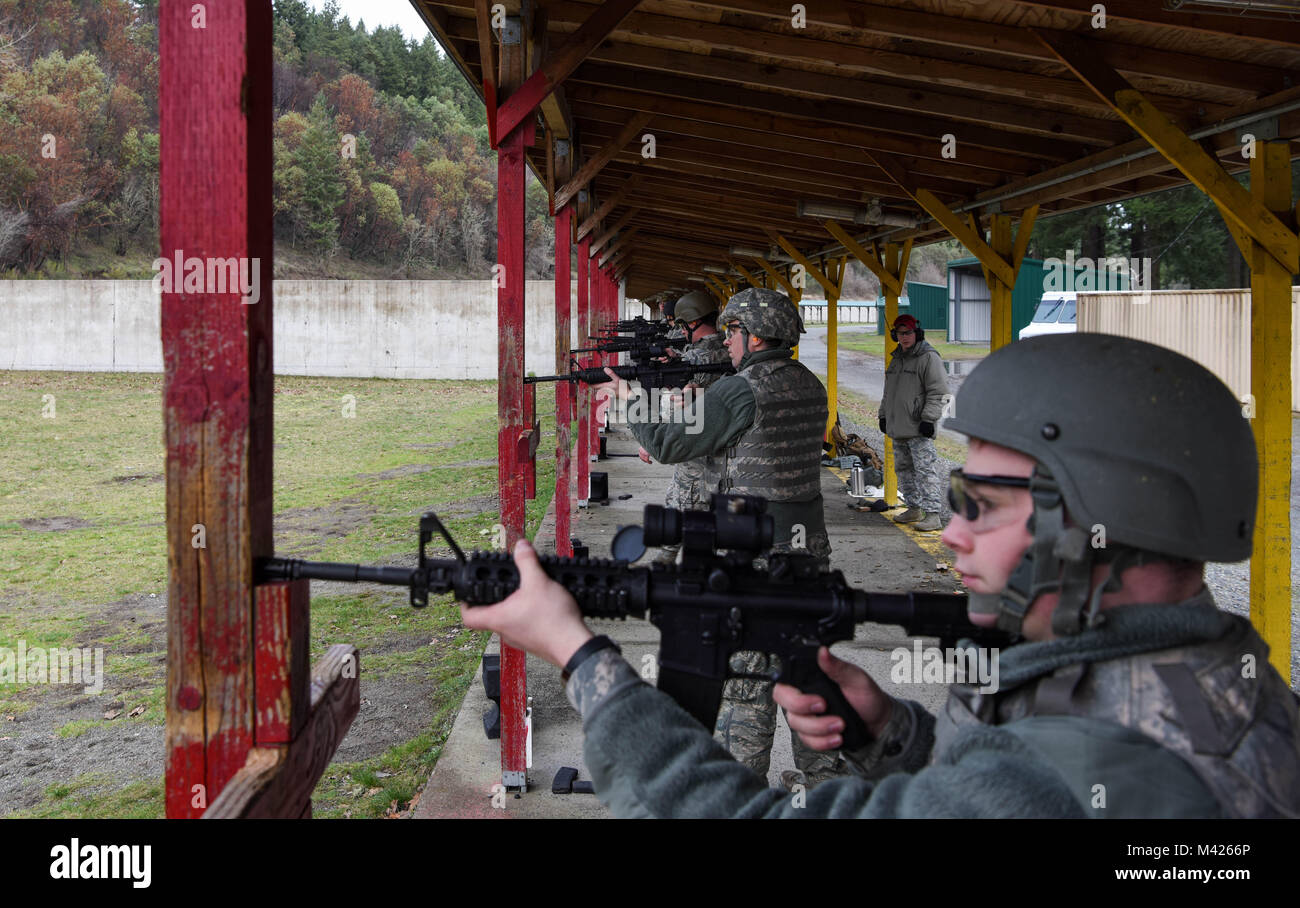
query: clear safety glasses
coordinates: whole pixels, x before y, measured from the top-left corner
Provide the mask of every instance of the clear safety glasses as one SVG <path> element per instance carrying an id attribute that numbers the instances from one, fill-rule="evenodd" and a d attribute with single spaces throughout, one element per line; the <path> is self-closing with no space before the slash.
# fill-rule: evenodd
<path id="1" fill-rule="evenodd" d="M 962 517 L 972 525 L 972 531 L 978 533 L 985 532 L 1005 525 L 1020 516 L 1016 510 L 991 500 L 971 486 L 986 485 L 1029 489 L 1030 477 L 967 474 L 959 468 L 951 471 L 947 495 L 948 503 L 954 514 Z"/>

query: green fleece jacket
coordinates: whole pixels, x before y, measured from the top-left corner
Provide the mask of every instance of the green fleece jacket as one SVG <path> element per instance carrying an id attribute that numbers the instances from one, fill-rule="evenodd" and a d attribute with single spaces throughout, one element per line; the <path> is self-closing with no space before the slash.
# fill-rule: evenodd
<path id="1" fill-rule="evenodd" d="M 904 351 L 901 346 L 895 349 L 885 373 L 885 382 L 879 416 L 886 420 L 885 433 L 892 439 L 905 439 L 920 436 L 919 423 L 925 421 L 937 424 L 943 411 L 945 397 L 949 393 L 946 375 L 940 355 L 926 340 L 914 344 L 910 351 Z"/>
<path id="2" fill-rule="evenodd" d="M 749 384 L 737 375 L 724 375 L 702 392 L 702 417 L 695 422 L 629 422 L 629 429 L 640 444 L 654 459 L 666 464 L 675 464 L 708 456 L 721 456 L 754 425 L 756 400 Z M 826 531 L 822 497 L 819 492 L 815 498 L 806 501 L 768 502 L 767 511 L 774 518 L 774 544 L 790 542 L 792 526 L 802 524 L 809 534 Z M 742 363 L 742 369 L 770 359 L 788 359 L 792 356 L 790 349 L 772 349 L 749 354 Z"/>
<path id="3" fill-rule="evenodd" d="M 594 653 L 574 671 L 565 691 L 583 717 L 585 760 L 599 798 L 619 817 L 953 818 L 962 817 L 1220 817 L 1218 804 L 1187 763 L 1141 734 L 1107 722 L 1068 716 L 1032 717 L 997 726 L 975 725 L 961 729 L 942 753 L 932 753 L 935 718 L 913 701 L 897 701 L 888 727 L 866 751 L 852 756 L 860 774 L 833 779 L 801 794 L 773 788 L 726 753 L 703 727 L 663 693 L 643 682 L 635 670 L 611 648 Z M 1000 653 L 1000 684 L 1005 689 L 1072 663 L 1098 661 L 1220 638 L 1242 620 L 1217 609 L 1205 593 L 1181 604 L 1131 606 L 1110 611 L 1106 624 L 1075 637 L 1016 645 Z M 1099 777 L 1125 792 L 1106 809 L 1093 809 L 1087 795 Z"/>

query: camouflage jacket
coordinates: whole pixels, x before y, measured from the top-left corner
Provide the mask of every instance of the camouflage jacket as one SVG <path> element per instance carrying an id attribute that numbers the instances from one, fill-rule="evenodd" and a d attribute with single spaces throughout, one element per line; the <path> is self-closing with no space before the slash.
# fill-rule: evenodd
<path id="1" fill-rule="evenodd" d="M 1266 662 L 1253 664 L 1257 685 L 1226 684 L 1226 702 L 1211 704 L 1214 723 L 1236 715 L 1215 743 L 1228 763 L 1217 782 L 1179 752 L 1177 730 L 1159 732 L 1138 704 L 1162 710 L 1160 697 L 1142 697 L 1146 685 L 1140 672 L 1089 707 L 1086 686 L 1073 689 L 1085 697 L 1080 709 L 1049 715 L 982 714 L 978 705 L 971 721 L 945 719 L 935 744 L 935 718 L 913 701 L 899 701 L 883 734 L 866 751 L 849 756 L 859 774 L 830 780 L 805 793 L 774 789 L 729 756 L 703 727 L 665 695 L 643 682 L 635 670 L 612 650 L 602 650 L 577 667 L 566 691 L 583 718 L 585 759 L 599 798 L 619 816 L 944 818 L 967 817 L 1219 817 L 1243 812 L 1237 804 L 1223 802 L 1224 793 L 1264 815 L 1294 815 L 1300 808 L 1300 747 L 1296 698 Z M 1112 679 L 1123 678 L 1132 665 L 1154 655 L 1179 657 L 1211 689 L 1224 682 L 1211 677 L 1229 648 L 1256 656 L 1268 650 L 1247 622 L 1216 609 L 1208 593 L 1174 605 L 1133 606 L 1109 611 L 1106 624 L 1074 637 L 1018 645 L 1001 652 L 1000 691 L 989 700 L 1009 702 L 1074 666 L 1084 666 Z M 1257 779 L 1232 778 L 1253 771 Z M 1174 699 L 1187 700 L 1186 686 Z M 1180 702 L 1190 716 L 1196 707 Z"/>
<path id="2" fill-rule="evenodd" d="M 682 353 L 682 361 L 694 364 L 730 363 L 730 355 L 724 344 L 725 335 L 719 332 L 704 337 L 690 344 Z M 701 388 L 706 388 L 724 376 L 717 373 L 700 373 L 693 376 L 692 381 Z"/>
<path id="3" fill-rule="evenodd" d="M 655 460 L 667 464 L 676 464 L 708 457 L 724 458 L 728 449 L 736 445 L 755 425 L 756 398 L 749 382 L 741 375 L 723 375 L 701 395 L 701 418 L 694 424 L 687 422 L 628 422 L 628 429 Z M 768 502 L 768 511 L 774 518 L 775 529 L 774 542 L 780 544 L 790 542 L 793 526 L 803 525 L 809 538 L 826 532 L 823 500 L 819 489 L 802 500 Z M 769 361 L 790 360 L 790 350 L 765 350 L 750 354 L 746 367 Z M 709 480 L 717 484 L 716 475 Z"/>

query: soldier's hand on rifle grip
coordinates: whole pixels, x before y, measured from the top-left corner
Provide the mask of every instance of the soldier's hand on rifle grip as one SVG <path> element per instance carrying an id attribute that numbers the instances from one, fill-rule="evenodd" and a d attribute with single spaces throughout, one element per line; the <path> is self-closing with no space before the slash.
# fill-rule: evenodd
<path id="1" fill-rule="evenodd" d="M 548 577 L 538 560 L 536 552 L 526 540 L 519 540 L 514 551 L 514 559 L 520 575 L 520 587 L 507 598 L 494 605 L 470 606 L 460 602 L 462 622 L 466 628 L 488 630 L 498 633 L 506 644 L 526 651 L 562 668 L 582 645 L 594 636 L 584 623 L 576 601 L 563 586 Z"/>
<path id="2" fill-rule="evenodd" d="M 871 735 L 877 736 L 882 732 L 892 713 L 893 701 L 865 671 L 830 654 L 829 649 L 823 646 L 818 653 L 818 665 L 831 680 L 838 684 L 846 699 L 862 719 Z M 810 749 L 823 751 L 838 749 L 843 745 L 844 720 L 828 713 L 825 698 L 812 694 L 806 694 L 789 685 L 775 684 L 774 700 L 786 709 L 788 723 Z"/>
<path id="3" fill-rule="evenodd" d="M 609 366 L 604 367 L 605 372 L 613 381 L 614 389 L 614 393 L 619 401 L 626 401 L 629 399 L 631 392 L 629 383 L 618 376 Z"/>

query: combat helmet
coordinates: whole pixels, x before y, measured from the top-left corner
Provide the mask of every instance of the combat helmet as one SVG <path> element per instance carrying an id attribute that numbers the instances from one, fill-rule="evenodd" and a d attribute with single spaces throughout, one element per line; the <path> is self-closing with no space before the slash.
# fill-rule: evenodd
<path id="1" fill-rule="evenodd" d="M 722 313 L 719 324 L 728 324 L 738 321 L 749 335 L 765 339 L 777 340 L 787 347 L 795 346 L 801 333 L 805 330 L 796 306 L 788 297 L 774 290 L 758 288 L 749 288 L 731 297 Z"/>
<path id="2" fill-rule="evenodd" d="M 679 322 L 688 323 L 702 319 L 711 313 L 717 311 L 717 304 L 713 297 L 702 291 L 689 291 L 675 302 L 674 319 Z"/>
<path id="3" fill-rule="evenodd" d="M 1101 593 L 1120 588 L 1119 576 L 1128 566 L 1155 561 L 1240 561 L 1251 555 L 1258 485 L 1258 462 L 1253 435 L 1240 402 L 1216 376 L 1188 357 L 1149 343 L 1111 335 L 1087 333 L 1037 337 L 1013 343 L 991 354 L 964 381 L 945 427 L 1025 454 L 1038 461 L 1029 484 L 1034 510 L 1027 526 L 1034 539 L 1000 594 L 971 594 L 971 611 L 998 615 L 998 626 L 1018 633 L 1025 613 L 1040 594 L 1059 590 L 1061 599 L 1052 616 L 1052 632 L 1063 637 L 1100 623 Z M 1092 589 L 1092 566 L 1112 562 L 1111 580 Z"/>

